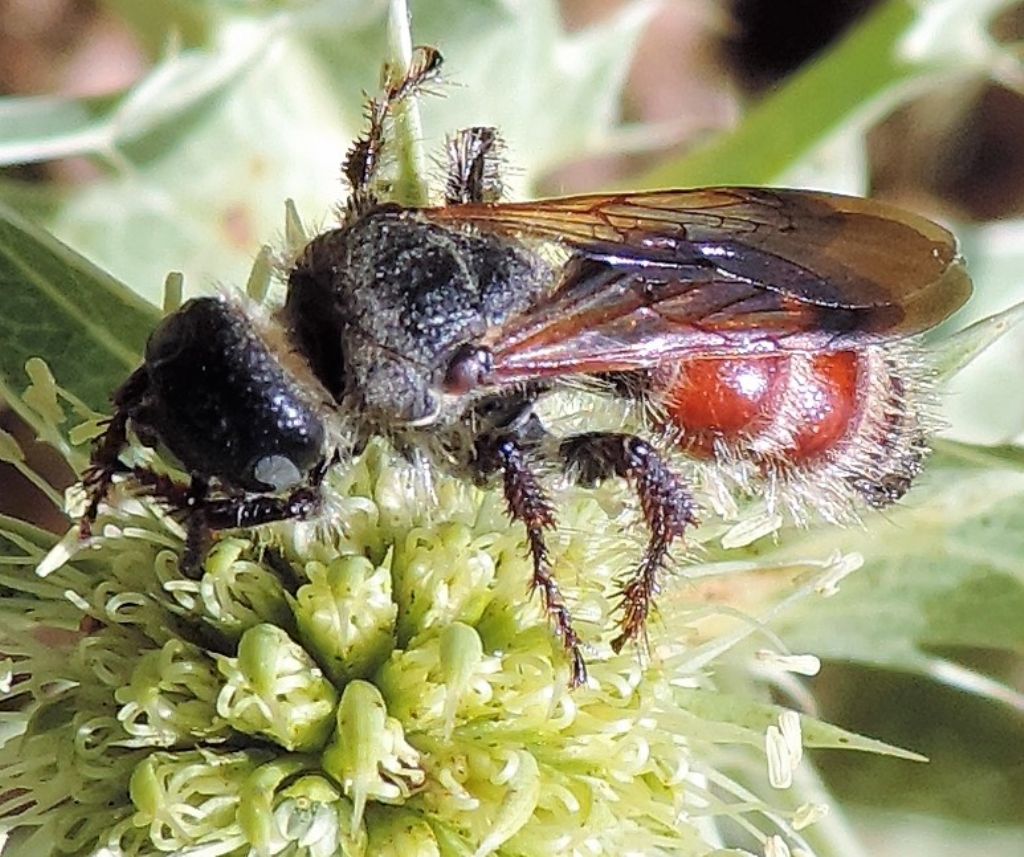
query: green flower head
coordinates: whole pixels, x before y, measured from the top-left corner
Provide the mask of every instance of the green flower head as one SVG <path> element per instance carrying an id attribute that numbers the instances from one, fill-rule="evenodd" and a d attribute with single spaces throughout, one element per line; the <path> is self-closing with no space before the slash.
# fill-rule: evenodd
<path id="1" fill-rule="evenodd" d="M 178 515 L 118 482 L 84 545 L 76 527 L 62 540 L 14 518 L 0 517 L 0 833 L 3 857 L 50 855 L 229 857 L 660 857 L 806 857 L 827 853 L 830 798 L 803 754 L 806 748 L 847 748 L 913 759 L 922 757 L 834 727 L 772 701 L 808 699 L 796 676 L 815 675 L 821 663 L 813 653 L 789 650 L 770 623 L 823 605 L 860 566 L 885 567 L 885 551 L 852 529 L 792 525 L 817 487 L 812 476 L 795 485 L 793 508 L 747 489 L 786 475 L 766 464 L 690 472 L 704 522 L 675 543 L 644 646 L 616 649 L 624 580 L 634 573 L 646 539 L 644 514 L 625 480 L 610 479 L 594 490 L 550 483 L 559 526 L 549 531 L 550 562 L 585 645 L 590 680 L 572 691 L 566 652 L 530 582 L 534 572 L 522 523 L 511 521 L 502 491 L 413 466 L 379 438 L 324 480 L 326 513 L 312 522 L 291 521 L 220 537 L 195 572 L 185 573 L 188 538 Z M 95 152 L 107 157 L 142 140 L 161 160 L 167 141 L 146 135 L 193 122 L 172 97 L 145 106 L 145 94 L 171 91 L 203 114 L 226 81 L 245 78 L 260 92 L 286 78 L 295 104 L 323 117 L 320 26 L 347 3 L 189 3 L 218 10 L 189 28 L 211 27 L 231 61 L 187 52 L 154 72 L 101 119 Z M 460 36 L 471 48 L 484 44 L 531 76 L 540 56 L 549 67 L 523 103 L 520 139 L 537 138 L 531 181 L 593 137 L 608 140 L 629 57 L 612 26 L 562 35 L 552 3 L 541 19 L 500 3 L 487 5 L 488 37 Z M 44 328 L 63 381 L 96 406 L 124 361 L 134 362 L 156 312 L 44 233 L 0 207 L 0 239 L 15 233 L 18 252 L 0 253 L 0 283 L 35 279 L 23 290 L 59 314 L 75 301 L 103 347 L 85 370 L 64 355 L 63 327 Z M 951 443 L 938 460 L 958 495 L 893 509 L 913 545 L 894 554 L 908 574 L 939 561 L 954 504 L 965 530 L 1005 499 L 1019 517 L 1024 488 L 1018 452 L 1002 456 Z M 812 151 L 836 132 L 833 115 L 885 100 L 870 86 L 850 105 L 847 93 L 875 78 L 841 64 L 819 79 L 804 78 L 714 156 L 731 169 L 744 139 L 751 184 L 781 172 L 767 126 L 799 132 L 797 151 Z M 17 340 L 15 372 L 0 371 L 0 393 L 81 474 L 103 417 L 56 383 L 42 359 L 28 361 L 29 389 L 10 380 L 35 348 Z M 420 123 L 414 98 L 398 111 L 386 186 L 407 203 L 425 200 Z M 921 410 L 930 412 L 931 385 L 963 364 L 1022 315 L 1020 308 L 976 326 L 920 361 Z M 623 416 L 604 400 L 581 426 L 579 401 L 594 392 L 580 387 L 539 405 L 561 429 L 622 428 Z M 893 2 L 869 26 L 888 25 L 890 91 L 905 88 L 914 60 L 894 61 L 912 12 Z M 75 519 L 83 513 L 80 489 L 63 497 L 30 469 L 15 438 L 0 430 L 0 455 Z M 286 124 L 276 105 L 247 113 L 233 136 L 214 126 L 205 151 L 258 136 L 251 128 Z M 392 55 L 407 62 L 413 54 L 405 3 L 391 2 Z M 10 295 L 10 333 L 38 336 L 36 307 Z M 264 250 L 247 285 L 249 299 L 267 298 L 276 261 Z M 293 260 L 308 239 L 291 207 L 282 257 Z M 357 21 L 347 22 L 343 69 L 365 52 Z M 267 170 L 255 150 L 233 157 L 211 168 Z M 909 636 L 896 638 L 894 664 L 922 664 Z M 647 6 L 632 2 L 624 19 L 632 47 Z M 125 449 L 125 463 L 162 466 L 153 451 Z M 978 563 L 1002 560 L 978 541 L 962 551 Z M 915 433 L 906 453 L 908 483 L 923 456 Z M 849 525 L 841 492 L 824 517 Z M 169 279 L 167 309 L 180 303 L 181 279 Z M 883 433 L 899 421 L 882 407 L 874 426 Z M 49 152 L 89 136 L 62 132 Z M 902 385 L 890 384 L 885 408 L 900 403 Z M 800 638 L 814 650 L 832 628 Z M 135 172 L 128 171 L 126 199 L 136 200 Z M 828 109 L 805 109 L 808 90 Z M 848 490 L 850 471 L 829 474 Z M 173 160 L 174 181 L 191 164 Z M 720 177 L 722 167 L 683 175 Z M 880 499 L 907 486 L 880 486 Z M 547 110 L 555 93 L 565 112 Z M 253 177 L 229 172 L 237 185 Z"/>
<path id="2" fill-rule="evenodd" d="M 127 498 L 101 520 L 93 548 L 74 554 L 69 537 L 46 554 L 39 532 L 7 522 L 3 614 L 9 737 L 0 753 L 1 809 L 13 853 L 124 854 L 488 855 L 706 854 L 715 852 L 714 819 L 769 814 L 774 828 L 799 846 L 799 827 L 815 817 L 808 807 L 771 810 L 717 766 L 723 747 L 763 759 L 777 788 L 790 785 L 804 744 L 837 745 L 862 740 L 781 710 L 714 691 L 707 666 L 750 631 L 709 632 L 707 604 L 669 593 L 651 633 L 652 653 L 644 665 L 633 650 L 614 655 L 610 646 L 621 576 L 636 550 L 637 514 L 622 487 L 564 491 L 552 558 L 590 642 L 590 685 L 570 692 L 564 651 L 527 586 L 531 571 L 522 529 L 509 523 L 500 492 L 481 490 L 451 477 L 437 477 L 429 504 L 408 465 L 374 442 L 350 469 L 331 474 L 328 487 L 338 525 L 288 524 L 218 542 L 196 580 L 181 573 L 182 534 L 178 524 L 154 507 Z M 788 567 L 804 576 L 799 591 L 807 597 L 857 566 L 853 556 Z M 759 659 L 777 668 L 813 671 L 816 664 L 767 653 Z"/>

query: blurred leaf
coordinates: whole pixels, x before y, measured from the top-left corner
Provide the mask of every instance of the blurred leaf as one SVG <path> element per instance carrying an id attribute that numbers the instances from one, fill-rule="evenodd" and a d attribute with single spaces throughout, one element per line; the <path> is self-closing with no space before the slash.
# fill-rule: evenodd
<path id="1" fill-rule="evenodd" d="M 1024 471 L 1024 447 L 1014 445 L 982 446 L 941 439 L 936 439 L 931 445 L 940 456 L 944 467 L 953 468 L 959 465 L 966 468 L 984 466 L 996 468 L 1013 468 Z"/>
<path id="2" fill-rule="evenodd" d="M 262 244 L 281 234 L 283 199 L 294 198 L 302 217 L 320 229 L 344 193 L 338 167 L 350 142 L 362 129 L 363 91 L 375 91 L 385 50 L 382 5 L 323 0 L 286 6 L 277 14 L 249 14 L 243 4 L 215 3 L 222 18 L 207 47 L 172 55 L 122 98 L 98 105 L 91 102 L 36 105 L 36 113 L 14 124 L 0 123 L 0 148 L 25 159 L 86 152 L 102 157 L 114 171 L 72 195 L 47 225 L 58 235 L 156 304 L 166 270 L 182 270 L 188 293 L 205 292 L 216 282 L 241 284 Z M 427 151 L 440 153 L 447 132 L 472 124 L 496 124 L 509 141 L 510 187 L 520 194 L 553 164 L 597 146 L 616 120 L 621 86 L 649 6 L 634 3 L 602 25 L 569 35 L 563 33 L 556 5 L 550 0 L 532 0 L 512 6 L 495 0 L 439 0 L 414 9 L 414 40 L 441 47 L 452 84 L 443 88 L 445 98 L 424 97 L 422 105 Z"/>
<path id="3" fill-rule="evenodd" d="M 641 179 L 643 187 L 690 186 L 725 184 L 763 184 L 771 182 L 856 113 L 864 116 L 867 104 L 889 92 L 897 84 L 911 79 L 916 69 L 899 59 L 896 50 L 899 40 L 916 20 L 913 5 L 905 0 L 888 0 L 823 56 L 793 75 L 784 86 L 749 111 L 736 131 L 717 137 L 713 142 L 674 162 L 662 165 Z"/>
<path id="4" fill-rule="evenodd" d="M 309 85 L 308 58 L 281 37 L 268 46 L 266 56 L 239 76 L 207 107 L 181 116 L 175 126 L 140 140 L 123 151 L 131 166 L 86 187 L 69 200 L 52 222 L 52 231 L 106 268 L 152 302 L 158 303 L 166 271 L 179 269 L 184 274 L 186 293 L 209 292 L 218 281 L 241 286 L 261 245 L 282 231 L 285 198 L 291 193 L 304 214 L 321 218 L 334 195 L 339 160 L 355 128 L 343 132 L 332 100 L 322 87 Z M 282 91 L 295 93 L 288 99 L 268 95 Z"/>
<path id="5" fill-rule="evenodd" d="M 440 151 L 445 135 L 456 129 L 473 125 L 497 126 L 508 145 L 510 196 L 527 196 L 538 179 L 554 166 L 600 149 L 618 121 L 621 91 L 642 29 L 654 7 L 648 2 L 628 2 L 615 16 L 570 35 L 563 32 L 557 5 L 549 0 L 532 0 L 514 5 L 494 0 L 436 0 L 414 8 L 414 35 L 417 41 L 439 46 L 446 59 L 446 73 L 453 84 L 442 99 L 426 99 L 422 106 L 428 150 Z"/>
<path id="6" fill-rule="evenodd" d="M 770 184 L 840 132 L 856 138 L 904 99 L 928 82 L 953 75 L 986 74 L 995 57 L 984 28 L 991 14 L 1010 3 L 1006 0 L 927 0 L 919 4 L 906 0 L 887 0 L 820 58 L 806 65 L 779 89 L 752 108 L 735 131 L 720 136 L 682 158 L 660 166 L 634 183 L 645 188 L 737 184 Z M 975 47 L 962 36 L 980 31 L 981 42 Z M 936 17 L 946 22 L 944 28 L 928 27 Z"/>
<path id="7" fill-rule="evenodd" d="M 993 571 L 980 574 L 974 574 L 950 589 L 940 597 L 927 600 L 923 605 L 925 625 L 920 641 L 923 645 L 992 648 L 1024 654 L 1024 583 L 1018 575 Z M 1020 528 L 1023 515 L 1018 514 L 1009 522 L 985 522 L 979 526 L 978 537 L 982 536 L 987 528 L 1005 526 L 1009 523 Z M 1006 541 L 1004 532 L 994 537 L 993 542 Z M 1024 545 L 1024 539 L 1018 539 L 1014 547 Z M 1015 562 L 1011 567 L 1013 571 L 1018 571 Z"/>
<path id="8" fill-rule="evenodd" d="M 680 689 L 676 692 L 687 712 L 707 722 L 710 732 L 706 737 L 710 740 L 736 740 L 744 731 L 758 747 L 763 742 L 765 730 L 772 725 L 777 725 L 779 716 L 787 709 L 777 706 L 755 702 L 750 696 L 741 696 L 695 689 Z M 855 750 L 885 755 L 912 761 L 925 761 L 918 754 L 863 736 L 855 734 L 802 714 L 800 720 L 803 743 L 808 748 L 826 748 Z M 715 724 L 739 727 L 741 732 L 715 735 Z M 699 725 L 687 724 L 687 734 L 699 734 Z"/>
<path id="9" fill-rule="evenodd" d="M 985 647 L 1024 653 L 1024 506 L 1024 474 L 1018 469 L 974 465 L 945 467 L 940 459 L 929 469 L 920 486 L 894 511 L 870 517 L 867 533 L 854 529 L 821 528 L 787 540 L 781 556 L 836 549 L 861 551 L 866 565 L 843 582 L 838 593 L 830 598 L 806 600 L 779 622 L 782 635 L 795 650 L 812 651 L 822 658 L 851 661 L 925 673 L 930 662 L 922 649 L 927 646 Z"/>
<path id="10" fill-rule="evenodd" d="M 44 356 L 60 384 L 96 410 L 106 411 L 110 391 L 137 366 L 146 337 L 160 315 L 155 308 L 143 302 L 122 284 L 37 227 L 0 204 L 0 338 L 5 346 L 0 352 L 0 379 L 9 391 L 20 391 L 27 383 L 24 366 L 29 357 Z"/>
<path id="11" fill-rule="evenodd" d="M 167 124 L 181 120 L 229 87 L 234 77 L 260 57 L 272 35 L 271 27 L 263 26 L 238 27 L 227 31 L 220 50 L 214 53 L 187 51 L 171 55 L 156 65 L 136 84 L 122 95 L 82 98 L 37 97 L 0 99 L 0 164 L 28 163 L 74 156 L 97 156 L 110 159 L 122 148 L 137 140 L 166 129 Z"/>
<path id="12" fill-rule="evenodd" d="M 58 539 L 55 535 L 16 518 L 0 514 L 0 550 L 9 556 L 26 557 L 36 560 L 55 545 Z"/>
<path id="13" fill-rule="evenodd" d="M 216 0 L 163 0 L 159 2 L 140 3 L 135 0 L 103 0 L 103 5 L 130 27 L 151 56 L 157 56 L 166 49 L 169 34 L 183 46 L 199 46 L 208 37 L 217 6 L 223 5 Z"/>
<path id="14" fill-rule="evenodd" d="M 880 735 L 890 742 L 914 748 L 929 758 L 928 765 L 912 766 L 881 756 L 841 753 L 815 754 L 827 783 L 842 801 L 870 805 L 905 818 L 924 813 L 939 822 L 967 821 L 1015 830 L 1020 843 L 1024 834 L 1024 773 L 1019 750 L 1024 739 L 1024 718 L 1009 716 L 1007 706 L 993 705 L 991 699 L 967 696 L 961 687 L 907 674 L 853 665 L 831 665 L 828 676 L 814 687 L 826 718 L 841 718 L 848 729 Z M 985 840 L 979 840 L 976 848 L 950 854 L 1019 854 L 1019 850 L 998 853 L 985 849 Z M 887 854 L 933 854 L 908 849 Z"/>
<path id="15" fill-rule="evenodd" d="M 872 857 L 907 857 L 911 855 L 926 855 L 930 857 L 963 857 L 967 855 L 983 855 L 987 857 L 1016 857 L 1020 854 L 1024 831 L 1019 827 L 998 826 L 984 818 L 973 824 L 959 822 L 925 813 L 908 814 L 889 806 L 879 805 L 877 809 L 855 808 L 850 814 L 853 820 L 864 829 L 872 832 Z"/>
<path id="16" fill-rule="evenodd" d="M 38 161 L 96 151 L 104 141 L 96 127 L 111 111 L 117 102 L 114 97 L 70 99 L 53 96 L 37 97 L 12 97 L 0 98 L 0 165 L 6 165 Z"/>
<path id="17" fill-rule="evenodd" d="M 113 170 L 70 196 L 48 224 L 54 232 L 157 304 L 166 271 L 181 269 L 191 291 L 208 291 L 218 279 L 241 283 L 260 245 L 280 230 L 284 199 L 291 195 L 318 217 L 341 192 L 331 182 L 356 127 L 339 119 L 336 94 L 289 35 L 295 17 L 282 15 L 267 19 L 233 18 L 216 32 L 216 42 L 207 49 L 182 52 L 166 59 L 89 126 L 89 111 L 81 111 L 82 127 L 68 126 L 60 135 L 32 140 L 40 155 L 88 153 L 103 159 Z M 358 117 L 359 91 L 352 89 L 349 114 Z M 17 128 L 9 131 L 9 145 L 22 147 Z M 338 20 L 363 23 L 366 14 L 348 14 Z M 71 120 L 75 112 L 67 106 L 63 113 Z"/>
<path id="18" fill-rule="evenodd" d="M 964 442 L 987 444 L 998 444 L 1024 438 L 1024 396 L 1005 394 L 1019 387 L 1024 361 L 1024 330 L 1018 327 L 986 350 L 948 383 L 944 403 L 944 417 L 949 426 L 946 436 Z M 1024 300 L 1024 221 L 1016 220 L 958 229 L 963 253 L 976 286 L 975 294 L 967 306 L 944 328 L 961 327 Z"/>

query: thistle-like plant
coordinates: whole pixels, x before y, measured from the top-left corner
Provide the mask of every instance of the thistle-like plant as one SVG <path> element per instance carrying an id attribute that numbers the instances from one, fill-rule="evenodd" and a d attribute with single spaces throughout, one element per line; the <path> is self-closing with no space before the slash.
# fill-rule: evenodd
<path id="1" fill-rule="evenodd" d="M 678 554 L 650 632 L 650 657 L 610 651 L 618 589 L 641 547 L 637 511 L 624 485 L 559 490 L 553 564 L 590 644 L 591 684 L 570 693 L 562 651 L 526 584 L 531 574 L 522 531 L 508 521 L 500 493 L 437 474 L 427 499 L 415 473 L 379 441 L 327 479 L 331 523 L 291 523 L 220 539 L 196 579 L 182 572 L 183 531 L 172 515 L 121 486 L 84 550 L 73 530 L 62 540 L 14 518 L 1 519 L 0 608 L 4 742 L 0 750 L 0 813 L 7 854 L 368 855 L 859 854 L 838 807 L 803 749 L 842 748 L 921 758 L 821 721 L 800 678 L 818 672 L 819 656 L 915 671 L 1020 705 L 1010 689 L 924 650 L 925 644 L 1019 646 L 1019 622 L 1006 608 L 1023 598 L 1016 541 L 1024 503 L 1017 449 L 973 446 L 954 412 L 959 439 L 943 441 L 921 485 L 898 509 L 856 527 L 793 527 L 752 499 L 707 519 Z M 142 85 L 84 117 L 49 116 L 63 132 L 37 131 L 40 152 L 108 154 L 118 167 L 99 184 L 70 196 L 48 225 L 131 282 L 148 282 L 185 258 L 208 274 L 232 272 L 238 224 L 271 235 L 258 186 L 267 156 L 314 185 L 301 211 L 327 210 L 315 187 L 332 171 L 358 114 L 354 98 L 325 120 L 327 69 L 352 93 L 371 85 L 382 55 L 404 51 L 402 4 L 393 4 L 392 46 L 375 16 L 341 2 L 269 3 L 246 9 L 209 1 L 187 22 L 198 45 L 166 59 Z M 440 42 L 462 90 L 423 107 L 423 134 L 489 120 L 502 127 L 524 184 L 594 139 L 611 146 L 610 111 L 645 10 L 631 4 L 616 21 L 566 38 L 547 3 L 526 11 L 484 3 L 425 11 L 417 21 L 419 41 Z M 16 411 L 79 472 L 103 414 L 105 395 L 133 366 L 156 311 L 7 207 L 0 208 L 0 297 L 4 302 L 3 393 Z M 834 81 L 887 60 L 889 76 L 841 94 L 848 113 L 834 122 L 847 139 L 858 140 L 870 96 L 895 98 L 936 71 L 967 64 L 928 26 L 942 10 L 973 22 L 976 11 L 947 1 L 917 11 L 890 2 L 829 56 L 762 107 L 794 133 L 783 164 L 764 142 L 765 114 L 757 112 L 730 138 L 661 174 L 660 184 L 700 179 L 751 182 L 814 163 L 802 156 L 834 129 L 807 103 L 836 101 Z M 1013 311 L 930 345 L 933 371 L 947 378 L 1017 319 Z M 978 230 L 968 245 L 984 306 L 1014 266 L 997 231 Z M 73 514 L 80 495 L 65 497 L 34 475 L 13 437 L 3 434 L 0 454 Z M 524 98 L 493 108 L 487 88 L 501 66 L 524 82 Z M 169 198 L 176 203 L 152 253 L 138 251 L 145 223 Z M 248 278 L 251 297 L 279 301 L 264 252 Z M 399 141 L 398 163 L 408 178 L 420 173 L 415 131 Z M 304 232 L 291 208 L 282 246 L 301 244 Z M 985 403 L 996 399 L 981 367 L 971 377 Z M 288 103 L 266 90 L 268 80 L 290 81 Z M 118 250 L 114 222 L 140 229 Z M 169 184 L 200 152 L 186 188 Z M 180 301 L 181 279 L 170 279 L 164 306 Z M 214 200 L 215 215 L 192 202 L 191 191 Z M 340 31 L 329 46 L 321 38 L 328 22 Z M 218 161 L 226 137 L 238 144 Z M 75 121 L 94 132 L 71 136 Z M 191 253 L 192 226 L 203 235 Z"/>

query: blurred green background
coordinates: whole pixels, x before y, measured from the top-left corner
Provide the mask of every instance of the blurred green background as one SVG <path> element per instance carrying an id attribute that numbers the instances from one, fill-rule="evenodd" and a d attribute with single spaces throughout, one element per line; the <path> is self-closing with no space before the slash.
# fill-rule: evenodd
<path id="1" fill-rule="evenodd" d="M 717 184 L 778 184 L 874 194 L 953 225 L 976 280 L 977 296 L 946 331 L 1024 300 L 1024 9 L 1005 0 L 644 2 L 567 0 L 412 0 L 414 38 L 445 54 L 447 85 L 421 104 L 425 148 L 437 153 L 448 130 L 472 124 L 496 124 L 507 139 L 511 194 L 517 197 L 575 191 Z M 284 199 L 294 199 L 308 231 L 327 224 L 344 193 L 337 165 L 361 125 L 363 92 L 375 89 L 385 52 L 386 3 L 367 0 L 107 0 L 5 0 L 0 9 L 0 382 L 11 405 L 3 426 L 22 440 L 33 467 L 61 487 L 74 478 L 62 460 L 31 441 L 34 412 L 23 396 L 25 359 L 42 354 L 64 386 L 95 410 L 132 365 L 161 304 L 166 273 L 183 271 L 186 297 L 226 284 L 242 285 L 261 246 L 283 244 Z M 846 809 L 822 855 L 1018 855 L 1024 853 L 1024 480 L 1019 443 L 1024 433 L 1024 333 L 1012 332 L 954 379 L 944 409 L 949 426 L 928 477 L 891 523 L 865 532 L 818 530 L 785 543 L 790 551 L 859 550 L 868 562 L 835 599 L 784 615 L 777 628 L 792 647 L 828 659 L 821 676 L 779 697 L 815 705 L 823 719 L 928 755 L 929 766 L 856 754 L 819 754 L 820 775 Z M 0 472 L 0 508 L 62 530 L 67 523 L 12 466 Z"/>

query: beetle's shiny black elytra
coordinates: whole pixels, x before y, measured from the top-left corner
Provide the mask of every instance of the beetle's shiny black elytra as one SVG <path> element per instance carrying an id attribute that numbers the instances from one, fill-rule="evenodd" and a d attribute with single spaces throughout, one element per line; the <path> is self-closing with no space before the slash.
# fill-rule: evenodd
<path id="1" fill-rule="evenodd" d="M 557 521 L 538 473 L 538 459 L 555 460 L 567 476 L 587 485 L 616 476 L 632 483 L 650 537 L 638 568 L 623 584 L 621 630 L 612 647 L 643 637 L 669 547 L 697 522 L 695 502 L 675 458 L 710 461 L 743 488 L 786 486 L 834 519 L 848 506 L 894 503 L 909 487 L 926 454 L 926 380 L 902 340 L 936 325 L 968 299 L 970 284 L 950 233 L 924 218 L 867 200 L 808 191 L 718 188 L 499 203 L 498 136 L 490 127 L 461 130 L 449 142 L 445 206 L 408 209 L 382 200 L 381 155 L 394 106 L 437 74 L 441 57 L 432 49 L 419 49 L 409 72 L 368 105 L 369 130 L 350 150 L 342 169 L 352 188 L 342 225 L 311 240 L 289 271 L 285 304 L 271 314 L 227 296 L 191 300 L 164 320 L 149 341 L 143 365 L 114 393 L 114 414 L 96 444 L 85 482 L 90 501 L 80 526 L 86 537 L 117 474 L 130 470 L 120 459 L 131 427 L 142 443 L 170 451 L 190 477 L 186 485 L 139 467 L 129 476 L 186 521 L 189 537 L 186 566 L 197 565 L 212 532 L 313 515 L 326 469 L 358 452 L 370 437 L 383 436 L 400 452 L 480 482 L 500 481 L 511 517 L 525 527 L 536 587 L 569 656 L 571 685 L 586 681 L 580 640 L 552 572 L 544 533 Z M 605 395 L 634 401 L 647 437 L 621 431 L 586 431 L 565 437 L 554 436 L 534 409 L 541 398 L 582 380 Z"/>

